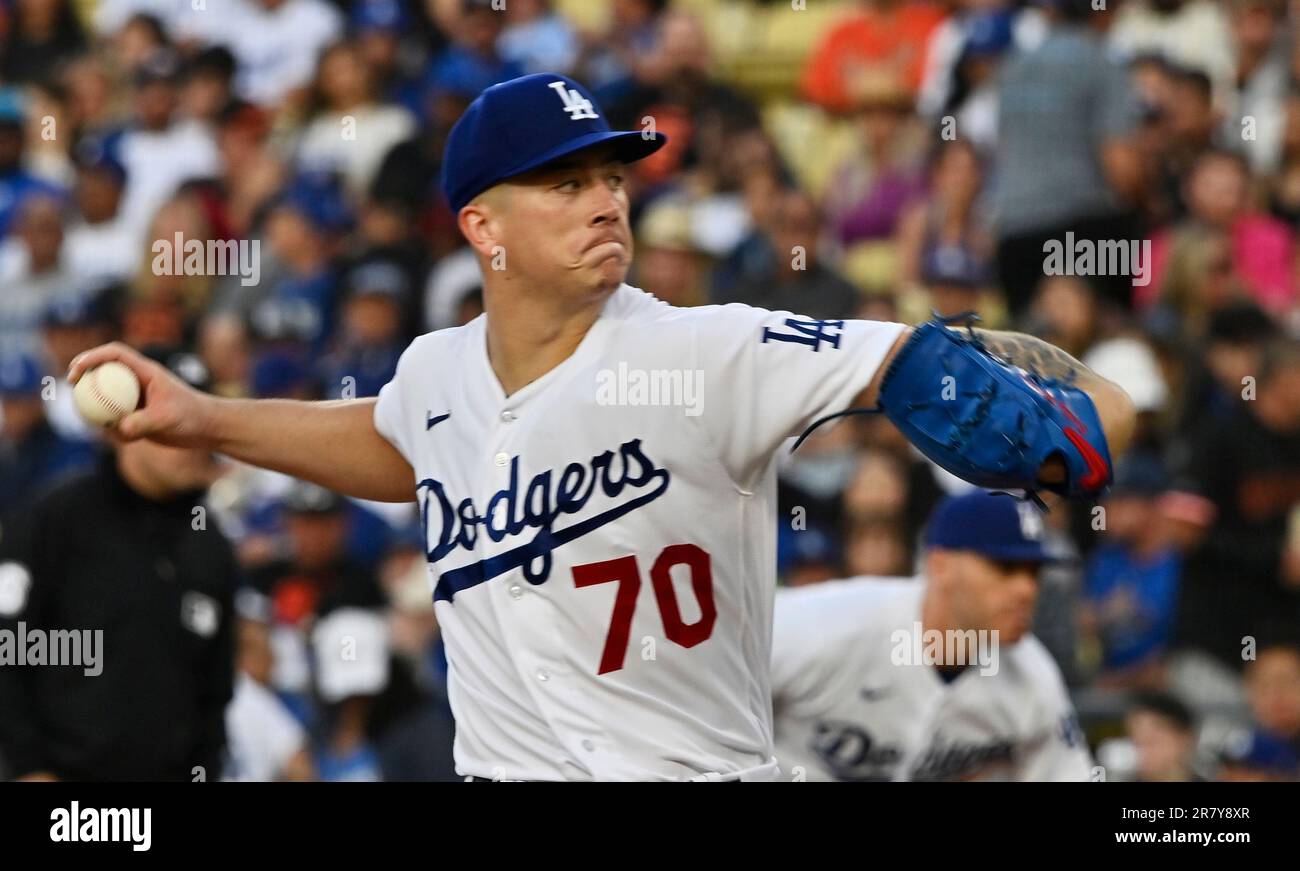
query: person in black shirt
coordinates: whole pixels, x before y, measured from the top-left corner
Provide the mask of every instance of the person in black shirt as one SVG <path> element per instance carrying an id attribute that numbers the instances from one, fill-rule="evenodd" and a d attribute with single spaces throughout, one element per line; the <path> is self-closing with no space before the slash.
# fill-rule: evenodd
<path id="1" fill-rule="evenodd" d="M 1240 669 L 1245 638 L 1300 636 L 1300 436 L 1300 342 L 1281 338 L 1266 347 L 1257 382 L 1246 380 L 1241 405 L 1222 417 L 1212 419 L 1174 453 L 1180 460 L 1175 489 L 1164 501 L 1166 513 L 1179 522 L 1190 548 L 1176 635 L 1179 646 L 1200 647 Z"/>
<path id="2" fill-rule="evenodd" d="M 113 445 L 94 470 L 66 482 L 7 518 L 0 530 L 0 759 L 8 777 L 26 780 L 217 780 L 224 741 L 224 710 L 233 690 L 233 599 L 237 570 L 233 551 L 201 503 L 205 491 L 221 471 L 213 455 L 203 450 L 174 448 L 143 440 Z M 15 643 L 56 632 L 102 633 L 94 666 L 31 664 L 35 657 L 15 658 Z"/>

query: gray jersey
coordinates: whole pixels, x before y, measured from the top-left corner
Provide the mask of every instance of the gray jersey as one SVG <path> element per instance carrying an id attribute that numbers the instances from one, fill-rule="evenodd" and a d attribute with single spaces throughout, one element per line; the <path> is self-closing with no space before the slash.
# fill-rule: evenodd
<path id="1" fill-rule="evenodd" d="M 969 667 L 947 683 L 936 668 L 913 656 L 925 583 L 914 579 L 857 578 L 778 592 L 775 608 L 772 675 L 777 755 L 785 779 L 865 781 L 914 780 L 1087 780 L 1093 767 L 1059 671 L 1042 644 L 1031 635 L 998 650 L 994 668 Z"/>

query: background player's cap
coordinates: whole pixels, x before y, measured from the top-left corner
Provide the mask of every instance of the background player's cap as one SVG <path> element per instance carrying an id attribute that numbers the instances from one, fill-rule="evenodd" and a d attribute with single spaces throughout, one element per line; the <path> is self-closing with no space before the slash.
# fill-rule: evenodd
<path id="1" fill-rule="evenodd" d="M 442 190 L 454 213 L 476 196 L 497 183 L 583 149 L 606 142 L 615 144 L 617 159 L 630 163 L 652 154 L 668 140 L 664 134 L 635 131 L 612 131 L 594 97 L 580 83 L 559 74 L 541 73 L 516 78 L 487 88 L 478 96 L 452 128 L 446 146 L 441 178 Z"/>
<path id="2" fill-rule="evenodd" d="M 978 490 L 948 499 L 939 505 L 931 516 L 926 535 L 926 546 L 946 549 L 973 551 L 991 559 L 1044 562 L 1054 558 L 1044 545 L 1045 525 L 1042 514 L 1034 505 L 1009 495 Z"/>

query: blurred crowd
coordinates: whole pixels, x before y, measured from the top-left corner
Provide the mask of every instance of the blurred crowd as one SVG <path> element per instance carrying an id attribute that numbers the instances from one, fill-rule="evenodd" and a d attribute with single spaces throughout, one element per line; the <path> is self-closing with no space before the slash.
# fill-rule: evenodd
<path id="1" fill-rule="evenodd" d="M 76 353 L 110 339 L 203 365 L 210 390 L 233 397 L 347 398 L 377 395 L 413 336 L 465 323 L 482 312 L 481 276 L 436 185 L 445 136 L 481 89 L 529 71 L 571 74 L 594 90 L 614 127 L 667 132 L 669 145 L 628 172 L 637 252 L 629 282 L 679 306 L 737 301 L 814 316 L 909 321 L 976 311 L 985 326 L 1021 330 L 1048 339 L 1128 390 L 1140 413 L 1138 442 L 1097 507 L 1049 500 L 1052 544 L 1062 559 L 1043 571 L 1036 631 L 1066 674 L 1090 742 L 1111 779 L 1296 779 L 1300 749 L 1300 134 L 1300 3 L 1272 0 L 1086 0 L 771 0 L 0 0 L 0 513 L 21 512 L 51 483 L 97 462 L 97 436 L 77 417 L 63 374 Z M 438 779 L 453 777 L 443 655 L 424 573 L 423 540 L 413 505 L 365 504 L 253 467 L 231 466 L 207 494 L 240 563 L 236 697 L 227 715 L 231 778 Z M 923 522 L 938 499 L 965 486 L 925 461 L 885 420 L 861 416 L 820 430 L 782 463 L 778 555 L 782 582 L 796 586 L 848 575 L 911 575 Z M 171 245 L 256 240 L 257 274 L 179 268 Z M 1121 270 L 1082 261 L 1051 270 L 1044 254 L 1053 239 L 1096 252 L 1112 242 L 1134 252 Z M 343 636 L 363 649 L 351 659 L 331 655 Z"/>

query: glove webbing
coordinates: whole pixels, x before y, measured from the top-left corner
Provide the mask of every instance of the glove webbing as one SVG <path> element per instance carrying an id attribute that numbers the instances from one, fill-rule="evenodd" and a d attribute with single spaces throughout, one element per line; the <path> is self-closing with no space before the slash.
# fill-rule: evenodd
<path id="1" fill-rule="evenodd" d="M 985 389 L 963 394 L 969 397 L 979 397 L 980 401 L 975 414 L 965 421 L 958 420 L 951 410 L 947 411 L 950 421 L 962 434 L 980 424 L 988 414 L 993 399 L 996 395 L 995 385 L 991 383 Z M 970 342 L 983 352 L 996 359 L 1003 360 L 991 352 L 974 332 L 973 324 L 982 318 L 972 310 L 949 316 L 943 316 L 932 310 L 932 319 L 945 326 L 961 322 L 966 326 Z M 858 414 L 881 414 L 885 409 L 860 407 L 845 410 L 822 417 L 810 424 L 797 439 L 790 452 L 794 453 L 814 430 L 833 419 Z M 1024 455 L 1024 450 L 1028 445 L 1024 438 L 1025 419 L 1022 411 L 1018 416 L 1015 439 L 1006 433 L 1001 434 L 1008 442 L 1011 448 Z M 1031 502 L 1044 512 L 1048 510 L 1046 504 L 1034 489 L 1026 489 L 1022 497 L 1006 491 L 989 491 Z M 927 401 L 915 402 L 910 400 L 906 403 L 908 411 L 928 408 L 932 403 Z M 955 436 L 950 446 L 957 448 L 963 442 Z M 1037 379 L 1036 375 L 1029 373 L 1031 377 Z"/>

